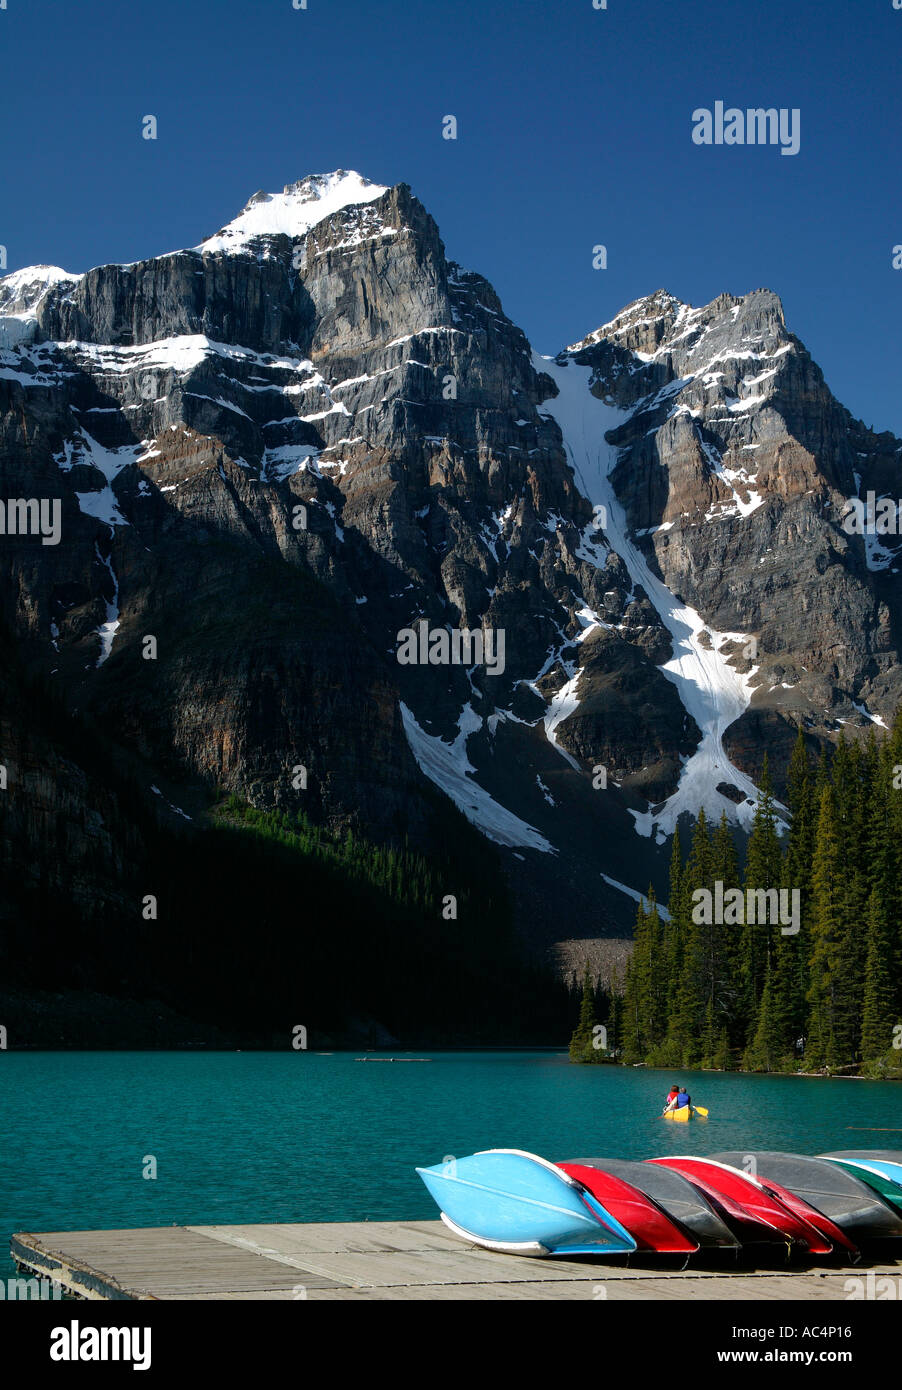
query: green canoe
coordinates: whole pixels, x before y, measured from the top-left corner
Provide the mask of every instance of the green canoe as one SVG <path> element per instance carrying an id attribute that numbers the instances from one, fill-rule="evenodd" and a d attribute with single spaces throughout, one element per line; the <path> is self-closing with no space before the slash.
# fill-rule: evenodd
<path id="1" fill-rule="evenodd" d="M 902 1186 L 883 1174 L 874 1169 L 863 1166 L 865 1161 L 858 1163 L 853 1160 L 841 1159 L 826 1154 L 821 1157 L 842 1168 L 854 1177 L 865 1183 L 898 1209 L 902 1211 Z"/>

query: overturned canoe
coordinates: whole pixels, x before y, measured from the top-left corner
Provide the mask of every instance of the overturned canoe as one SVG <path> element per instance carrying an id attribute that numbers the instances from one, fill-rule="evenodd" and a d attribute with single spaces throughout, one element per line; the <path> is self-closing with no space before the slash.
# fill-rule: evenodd
<path id="1" fill-rule="evenodd" d="M 566 1161 L 557 1164 L 562 1170 L 578 1180 L 630 1233 L 636 1241 L 638 1249 L 658 1253 L 693 1253 L 699 1249 L 699 1242 L 690 1236 L 672 1220 L 668 1214 L 650 1198 L 627 1181 L 591 1164 L 578 1161 Z"/>
<path id="2" fill-rule="evenodd" d="M 721 1153 L 710 1156 L 717 1161 L 749 1173 L 749 1159 L 754 1163 L 754 1175 L 767 1192 L 779 1199 L 790 1211 L 816 1228 L 834 1250 L 842 1250 L 857 1258 L 860 1252 L 854 1242 L 838 1224 L 799 1194 L 783 1185 L 772 1176 L 767 1167 L 759 1168 L 756 1155 L 734 1153 L 726 1154 Z"/>
<path id="3" fill-rule="evenodd" d="M 438 1204 L 444 1223 L 459 1236 L 482 1247 L 504 1253 L 538 1257 L 581 1254 L 622 1255 L 636 1250 L 636 1242 L 628 1230 L 575 1178 L 547 1160 L 526 1152 L 508 1148 L 486 1151 L 431 1167 L 415 1169 Z"/>
<path id="4" fill-rule="evenodd" d="M 853 1242 L 902 1235 L 902 1220 L 897 1212 L 851 1170 L 820 1157 L 812 1157 L 780 1151 L 731 1151 L 715 1155 L 717 1160 L 739 1167 L 753 1159 L 759 1179 L 772 1181 L 793 1192 L 839 1226 Z"/>
<path id="5" fill-rule="evenodd" d="M 879 1173 L 902 1187 L 902 1152 L 887 1150 L 848 1150 L 844 1151 L 833 1151 L 821 1157 L 866 1165 L 871 1170 Z"/>
<path id="6" fill-rule="evenodd" d="M 879 1160 L 860 1158 L 852 1158 L 845 1150 L 840 1152 L 821 1155 L 827 1162 L 840 1167 L 863 1182 L 881 1196 L 886 1203 L 893 1206 L 902 1213 L 902 1170 L 896 1179 L 891 1175 L 895 1165 Z"/>
<path id="7" fill-rule="evenodd" d="M 707 1199 L 685 1178 L 669 1169 L 656 1167 L 643 1162 L 601 1158 L 573 1159 L 575 1164 L 604 1172 L 623 1180 L 659 1206 L 667 1216 L 685 1230 L 704 1249 L 739 1249 L 739 1241 Z"/>
<path id="8" fill-rule="evenodd" d="M 775 1195 L 771 1195 L 758 1180 L 734 1167 L 715 1160 L 691 1156 L 675 1156 L 646 1160 L 650 1164 L 668 1167 L 680 1173 L 722 1207 L 744 1244 L 775 1241 L 796 1243 L 812 1253 L 829 1253 L 832 1245 L 812 1223 L 789 1210 Z"/>

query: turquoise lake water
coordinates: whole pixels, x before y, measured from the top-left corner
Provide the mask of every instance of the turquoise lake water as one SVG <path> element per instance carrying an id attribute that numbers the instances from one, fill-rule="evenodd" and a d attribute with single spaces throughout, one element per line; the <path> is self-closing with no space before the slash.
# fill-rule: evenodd
<path id="1" fill-rule="evenodd" d="M 809 1154 L 837 1148 L 902 1148 L 902 1133 L 868 1131 L 902 1128 L 902 1084 L 707 1073 L 686 1076 L 694 1101 L 711 1109 L 710 1119 L 682 1125 L 659 1118 L 672 1072 L 572 1065 L 557 1052 L 439 1053 L 426 1063 L 357 1062 L 351 1054 L 279 1053 L 0 1053 L 0 1277 L 12 1274 L 7 1245 L 10 1232 L 206 1223 L 289 1222 L 436 1218 L 437 1210 L 413 1168 L 490 1147 L 526 1148 L 552 1160 L 594 1156 L 640 1158 L 679 1152 L 702 1154 L 733 1148 L 786 1148 Z M 146 1154 L 157 1158 L 157 1179 L 141 1177 Z"/>

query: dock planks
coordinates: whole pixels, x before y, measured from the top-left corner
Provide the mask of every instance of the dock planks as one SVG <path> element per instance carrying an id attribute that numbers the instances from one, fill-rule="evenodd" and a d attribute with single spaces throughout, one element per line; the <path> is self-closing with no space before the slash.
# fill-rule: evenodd
<path id="1" fill-rule="evenodd" d="M 675 1270 L 649 1264 L 627 1266 L 595 1261 L 537 1260 L 494 1254 L 465 1245 L 437 1221 L 296 1224 L 181 1226 L 102 1231 L 20 1233 L 12 1236 L 11 1254 L 25 1275 L 57 1279 L 67 1294 L 89 1299 L 218 1300 L 588 1300 L 844 1300 L 850 1296 L 845 1282 L 873 1270 L 877 1277 L 902 1278 L 902 1259 L 859 1264 L 737 1272 L 733 1267 Z"/>

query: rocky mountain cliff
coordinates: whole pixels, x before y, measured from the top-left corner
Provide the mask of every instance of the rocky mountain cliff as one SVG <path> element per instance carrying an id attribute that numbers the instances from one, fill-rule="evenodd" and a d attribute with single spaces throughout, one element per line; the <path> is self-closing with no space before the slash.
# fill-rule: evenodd
<path id="1" fill-rule="evenodd" d="M 324 828 L 434 853 L 436 787 L 499 849 L 523 941 L 540 950 L 568 938 L 627 937 L 634 906 L 628 892 L 661 880 L 669 832 L 701 807 L 747 826 L 765 751 L 779 777 L 800 723 L 815 741 L 889 721 L 901 697 L 897 536 L 851 535 L 841 522 L 849 498 L 896 491 L 901 443 L 869 431 L 838 403 L 767 289 L 693 309 L 659 290 L 551 360 L 536 355 L 485 279 L 447 259 L 435 222 L 404 184 L 388 189 L 341 170 L 253 197 L 234 222 L 193 249 L 79 275 L 35 266 L 0 279 L 0 499 L 60 499 L 60 544 L 7 517 L 0 539 L 1 618 L 16 647 L 3 687 L 4 832 L 9 866 L 54 830 L 74 863 L 85 862 L 78 892 L 116 904 L 131 820 L 102 776 L 27 730 L 27 681 L 44 682 L 62 705 L 90 723 L 143 794 L 150 814 L 190 833 L 224 792 L 260 808 L 299 809 Z M 457 665 L 441 647 L 464 628 L 502 659 L 482 661 L 474 645 Z"/>
<path id="2" fill-rule="evenodd" d="M 768 745 L 779 766 L 798 723 L 822 739 L 834 736 L 845 722 L 887 722 L 900 703 L 898 533 L 865 524 L 860 535 L 849 522 L 848 499 L 887 496 L 897 504 L 901 446 L 894 436 L 870 432 L 834 399 L 806 348 L 786 327 L 780 300 L 771 291 L 759 290 L 738 299 L 728 295 L 695 310 L 661 291 L 628 307 L 613 321 L 571 349 L 572 360 L 592 367 L 592 390 L 622 408 L 625 417 L 611 438 L 619 451 L 611 478 L 638 543 L 670 590 L 698 610 L 711 628 L 753 636 L 755 674 L 749 707 L 727 730 L 724 741 L 738 765 L 755 774 Z"/>

